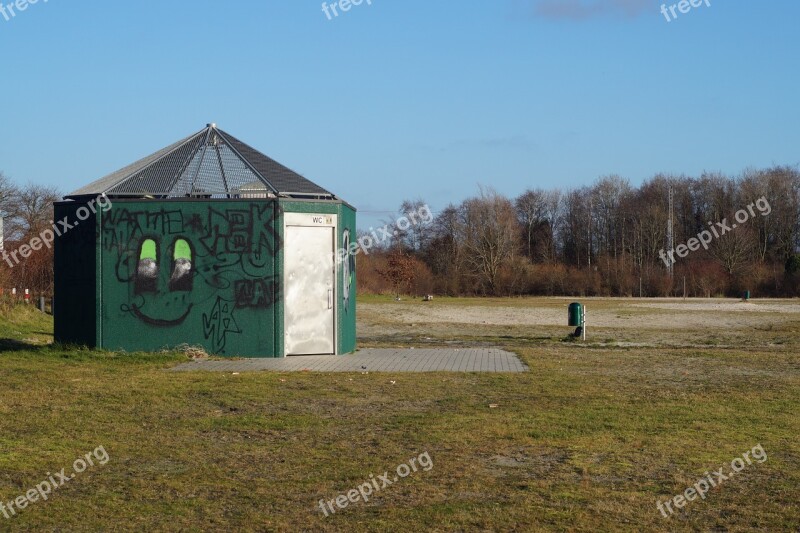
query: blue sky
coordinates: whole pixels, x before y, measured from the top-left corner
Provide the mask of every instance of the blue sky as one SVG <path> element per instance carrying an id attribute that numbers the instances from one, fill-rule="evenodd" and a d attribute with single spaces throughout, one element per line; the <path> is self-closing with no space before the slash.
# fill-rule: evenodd
<path id="1" fill-rule="evenodd" d="M 15 180 L 56 185 L 66 193 L 213 123 L 341 196 L 362 211 L 360 226 L 388 216 L 406 198 L 423 197 L 436 210 L 477 193 L 478 184 L 490 185 L 511 197 L 530 187 L 576 187 L 592 183 L 599 176 L 618 173 L 636 184 L 658 172 L 698 174 L 706 170 L 736 174 L 745 168 L 800 163 L 798 87 L 800 1 L 713 0 L 667 23 L 657 0 L 509 0 L 442 2 L 415 0 L 371 0 L 329 21 L 317 0 L 114 2 L 94 0 L 41 0 L 7 21 L 0 16 L 0 170 Z"/>

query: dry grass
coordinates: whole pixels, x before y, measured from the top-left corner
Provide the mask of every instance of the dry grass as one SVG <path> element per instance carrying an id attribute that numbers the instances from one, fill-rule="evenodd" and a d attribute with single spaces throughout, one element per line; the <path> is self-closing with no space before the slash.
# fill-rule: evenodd
<path id="1" fill-rule="evenodd" d="M 719 331 L 684 331 L 659 341 L 654 323 L 650 335 L 664 346 L 622 347 L 604 341 L 586 346 L 563 342 L 566 326 L 543 327 L 532 335 L 525 327 L 492 326 L 492 308 L 516 306 L 517 302 L 488 302 L 486 325 L 418 323 L 411 332 L 403 321 L 390 322 L 391 313 L 361 310 L 361 330 L 371 331 L 380 320 L 401 333 L 372 341 L 386 346 L 408 337 L 426 336 L 431 344 L 482 342 L 503 344 L 516 350 L 532 370 L 524 374 L 317 374 L 311 373 L 197 374 L 167 373 L 162 370 L 187 359 L 185 354 L 111 354 L 54 347 L 0 352 L 0 500 L 9 500 L 100 444 L 112 458 L 107 465 L 84 472 L 45 502 L 37 502 L 9 522 L 0 517 L 0 529 L 26 530 L 235 531 L 796 531 L 800 525 L 800 416 L 800 359 L 794 320 L 751 332 L 751 347 L 721 347 L 701 342 L 715 339 Z M 654 505 L 683 491 L 708 470 L 720 467 L 760 442 L 769 458 L 665 520 Z M 320 499 L 330 499 L 426 451 L 433 460 L 433 470 L 417 473 L 326 519 L 317 506 Z M 613 302 L 593 302 L 592 308 L 616 309 Z M 369 302 L 390 309 L 391 302 Z"/>
<path id="2" fill-rule="evenodd" d="M 180 353 L 184 354 L 188 359 L 193 360 L 200 360 L 207 359 L 211 357 L 205 350 L 202 346 L 198 346 L 186 344 L 183 344 L 176 347 L 174 351 Z"/>

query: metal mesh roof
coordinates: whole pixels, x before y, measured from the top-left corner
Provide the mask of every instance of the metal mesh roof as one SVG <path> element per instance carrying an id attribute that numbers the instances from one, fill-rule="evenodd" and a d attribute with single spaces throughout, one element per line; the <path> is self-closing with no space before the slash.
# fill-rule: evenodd
<path id="1" fill-rule="evenodd" d="M 193 197 L 231 198 L 241 197 L 270 196 L 306 197 L 333 199 L 333 194 L 221 130 L 210 123 L 205 129 L 107 176 L 69 194 L 66 198 L 105 194 L 114 197 L 147 197 L 160 198 Z"/>

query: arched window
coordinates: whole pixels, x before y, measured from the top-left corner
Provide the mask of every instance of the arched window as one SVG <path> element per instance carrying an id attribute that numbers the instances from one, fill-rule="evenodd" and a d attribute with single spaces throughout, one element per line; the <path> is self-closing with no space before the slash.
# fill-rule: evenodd
<path id="1" fill-rule="evenodd" d="M 177 239 L 173 246 L 171 275 L 169 285 L 170 291 L 191 291 L 193 286 L 192 265 L 192 250 L 190 245 L 185 239 Z"/>
<path id="2" fill-rule="evenodd" d="M 136 293 L 156 292 L 158 281 L 158 250 L 157 243 L 152 239 L 146 239 L 141 243 L 135 283 Z"/>

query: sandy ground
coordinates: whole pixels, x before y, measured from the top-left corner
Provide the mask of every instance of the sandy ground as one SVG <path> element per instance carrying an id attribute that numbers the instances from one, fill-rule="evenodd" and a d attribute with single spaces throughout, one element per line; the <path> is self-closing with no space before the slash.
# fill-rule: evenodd
<path id="1" fill-rule="evenodd" d="M 588 327 L 678 330 L 721 330 L 757 327 L 780 322 L 788 318 L 795 320 L 800 319 L 800 302 L 772 300 L 744 302 L 737 300 L 693 300 L 684 302 L 680 300 L 636 299 L 581 299 L 587 307 Z M 529 305 L 501 306 L 471 305 L 467 302 L 464 306 L 440 305 L 435 302 L 425 303 L 394 302 L 390 304 L 359 304 L 359 312 L 373 317 L 376 321 L 398 324 L 444 324 L 514 326 L 565 326 L 567 322 L 567 300 L 562 304 L 552 299 L 528 299 Z"/>
<path id="2" fill-rule="evenodd" d="M 773 300 L 756 303 L 752 301 L 746 302 L 735 300 L 714 301 L 710 299 L 697 302 L 683 302 L 679 303 L 671 302 L 633 303 L 631 307 L 653 308 L 657 309 L 686 311 L 739 312 L 757 312 L 780 313 L 800 313 L 800 304 L 792 301 L 782 302 Z"/>

